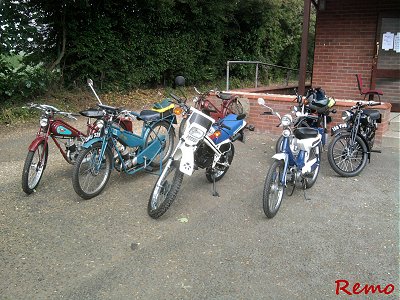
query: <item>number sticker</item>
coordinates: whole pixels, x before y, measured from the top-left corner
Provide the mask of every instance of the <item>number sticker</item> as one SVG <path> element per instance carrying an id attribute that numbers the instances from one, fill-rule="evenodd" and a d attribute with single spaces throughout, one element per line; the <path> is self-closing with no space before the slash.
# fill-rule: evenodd
<path id="1" fill-rule="evenodd" d="M 100 132 L 95 132 L 94 134 L 90 134 L 85 140 L 85 142 L 86 142 L 94 138 L 96 138 L 100 137 Z"/>

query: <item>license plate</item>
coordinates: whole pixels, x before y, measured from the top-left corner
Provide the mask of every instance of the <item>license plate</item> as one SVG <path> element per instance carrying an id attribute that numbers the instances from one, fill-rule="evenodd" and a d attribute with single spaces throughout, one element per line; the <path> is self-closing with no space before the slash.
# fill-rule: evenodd
<path id="1" fill-rule="evenodd" d="M 347 124 L 346 123 L 342 123 L 332 127 L 331 129 L 331 133 L 333 134 L 340 129 L 345 129 L 347 128 Z"/>

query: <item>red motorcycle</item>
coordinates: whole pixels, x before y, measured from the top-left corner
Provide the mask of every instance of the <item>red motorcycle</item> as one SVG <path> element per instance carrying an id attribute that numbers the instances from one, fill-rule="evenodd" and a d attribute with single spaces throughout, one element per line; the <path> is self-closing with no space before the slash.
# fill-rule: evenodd
<path id="1" fill-rule="evenodd" d="M 69 112 L 64 112 L 51 105 L 41 104 L 36 104 L 30 103 L 27 108 L 34 108 L 43 112 L 40 118 L 40 126 L 35 138 L 30 145 L 28 149 L 29 150 L 25 162 L 22 175 L 22 189 L 27 194 L 31 194 L 39 184 L 47 164 L 48 154 L 48 141 L 50 136 L 64 158 L 69 164 L 74 164 L 79 154 L 82 145 L 90 135 L 91 138 L 97 134 L 100 135 L 101 128 L 105 127 L 102 118 L 104 114 L 104 110 L 94 109 L 90 109 L 79 112 L 81 115 L 87 117 L 87 128 L 85 134 L 62 120 L 55 117 L 57 115 L 64 116 L 68 118 L 76 120 L 75 115 Z M 122 129 L 132 131 L 132 121 L 126 118 L 120 117 L 118 122 Z M 93 92 L 98 102 L 102 103 L 94 89 L 92 80 L 88 79 L 87 83 Z M 92 118 L 97 119 L 92 124 L 91 120 Z"/>
<path id="2" fill-rule="evenodd" d="M 29 150 L 25 162 L 22 175 L 22 189 L 27 194 L 31 194 L 39 184 L 47 164 L 48 154 L 48 148 L 49 137 L 51 137 L 64 158 L 69 164 L 74 164 L 82 144 L 88 135 L 96 133 L 103 125 L 103 120 L 97 120 L 93 123 L 90 122 L 90 118 L 99 118 L 103 115 L 103 111 L 92 109 L 80 112 L 81 115 L 88 117 L 86 133 L 81 132 L 61 119 L 54 117 L 57 115 L 76 120 L 75 115 L 69 112 L 64 112 L 51 105 L 41 104 L 36 104 L 30 103 L 27 108 L 34 108 L 43 112 L 40 118 L 40 126 L 35 138 L 31 143 L 28 149 Z"/>
<path id="3" fill-rule="evenodd" d="M 212 90 L 202 93 L 195 87 L 195 91 L 199 95 L 193 99 L 194 107 L 199 110 L 216 120 L 219 120 L 225 117 L 229 114 L 233 114 L 240 115 L 244 113 L 243 107 L 239 100 L 237 95 Z M 183 115 L 179 130 L 179 136 L 181 137 L 183 135 L 186 125 L 186 121 L 189 115 Z M 222 101 L 219 107 L 207 98 L 211 94 L 213 94 Z"/>

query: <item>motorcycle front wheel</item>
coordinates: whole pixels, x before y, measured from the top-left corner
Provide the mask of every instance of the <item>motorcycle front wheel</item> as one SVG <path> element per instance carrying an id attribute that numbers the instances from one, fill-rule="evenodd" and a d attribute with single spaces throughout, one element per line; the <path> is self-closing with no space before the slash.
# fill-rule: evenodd
<path id="1" fill-rule="evenodd" d="M 269 218 L 273 218 L 279 210 L 283 197 L 285 188 L 285 184 L 281 182 L 281 178 L 284 172 L 284 162 L 281 160 L 275 160 L 270 167 L 269 171 L 268 171 L 264 186 L 263 197 L 263 208 L 265 215 Z"/>
<path id="2" fill-rule="evenodd" d="M 368 157 L 367 152 L 367 147 L 364 141 L 357 135 L 353 144 L 351 137 L 351 133 L 345 132 L 335 136 L 330 143 L 328 149 L 328 159 L 329 163 L 334 171 L 338 174 L 345 177 L 352 177 L 357 175 L 363 170 L 366 165 Z"/>
<path id="3" fill-rule="evenodd" d="M 83 199 L 90 199 L 100 194 L 105 187 L 109 179 L 112 167 L 112 162 L 113 156 L 111 151 L 108 147 L 100 160 L 102 144 L 100 143 L 95 143 L 92 147 L 82 150 L 78 157 L 75 165 L 73 171 L 72 181 L 75 192 Z"/>
<path id="4" fill-rule="evenodd" d="M 156 219 L 162 216 L 169 208 L 175 199 L 180 188 L 183 180 L 183 173 L 179 169 L 179 161 L 174 161 L 172 160 L 168 161 L 162 173 L 158 179 L 154 187 L 149 199 L 147 212 L 149 216 Z"/>
<path id="5" fill-rule="evenodd" d="M 34 151 L 29 151 L 25 160 L 22 176 L 22 187 L 23 191 L 27 194 L 31 194 L 36 188 L 39 184 L 42 177 L 47 164 L 48 154 L 48 145 L 45 144 L 45 141 L 42 141 L 37 147 Z"/>

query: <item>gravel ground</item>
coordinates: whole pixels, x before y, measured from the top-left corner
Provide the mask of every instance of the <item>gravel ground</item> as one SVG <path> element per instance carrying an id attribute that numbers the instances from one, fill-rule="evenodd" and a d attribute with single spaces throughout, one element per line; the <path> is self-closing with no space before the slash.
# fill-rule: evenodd
<path id="1" fill-rule="evenodd" d="M 385 299 L 399 299 L 399 147 L 382 147 L 382 154 L 373 153 L 371 162 L 359 176 L 354 178 L 340 178 L 331 170 L 324 152 L 320 175 L 314 187 L 306 192 L 307 201 L 302 191 L 296 190 L 293 196 L 284 198 L 281 208 L 274 219 L 267 219 L 262 210 L 262 194 L 264 181 L 273 153 L 275 139 L 265 135 L 249 132 L 245 145 L 237 141 L 234 161 L 227 174 L 217 185 L 220 197 L 213 197 L 203 170 L 196 171 L 192 177 L 185 176 L 176 201 L 162 218 L 154 220 L 147 216 L 147 201 L 157 177 L 146 172 L 130 176 L 114 172 L 103 194 L 85 202 L 74 193 L 71 181 L 72 167 L 65 162 L 52 143 L 47 169 L 36 193 L 26 197 L 21 188 L 21 174 L 29 143 L 33 140 L 36 127 L 20 128 L 12 132 L 2 127 L 0 141 L 0 237 L 0 299 L 305 299 L 337 299 L 335 280 L 347 279 L 351 286 L 358 282 L 362 285 L 368 284 L 395 285 L 395 292 L 389 295 L 363 295 L 358 298 Z"/>

